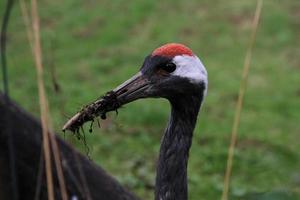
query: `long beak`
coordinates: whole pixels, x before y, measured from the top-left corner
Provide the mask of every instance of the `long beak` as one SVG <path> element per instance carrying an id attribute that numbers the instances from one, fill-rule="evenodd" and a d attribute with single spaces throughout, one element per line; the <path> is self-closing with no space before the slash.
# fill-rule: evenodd
<path id="1" fill-rule="evenodd" d="M 117 87 L 113 90 L 114 95 L 115 94 L 118 101 L 121 105 L 134 101 L 134 100 L 147 97 L 147 95 L 146 90 L 149 88 L 150 84 L 149 80 L 140 72 L 138 72 L 138 73 Z"/>
<path id="2" fill-rule="evenodd" d="M 120 107 L 125 104 L 133 101 L 137 99 L 144 98 L 148 96 L 147 91 L 150 85 L 150 81 L 140 72 L 131 78 L 123 83 L 113 90 L 107 93 L 106 95 L 90 104 L 84 107 L 82 110 L 77 113 L 70 119 L 67 122 L 63 127 L 62 131 L 69 130 L 74 132 L 78 131 L 83 124 L 88 121 L 93 121 L 95 117 L 100 116 L 104 116 L 107 112 L 118 109 Z"/>

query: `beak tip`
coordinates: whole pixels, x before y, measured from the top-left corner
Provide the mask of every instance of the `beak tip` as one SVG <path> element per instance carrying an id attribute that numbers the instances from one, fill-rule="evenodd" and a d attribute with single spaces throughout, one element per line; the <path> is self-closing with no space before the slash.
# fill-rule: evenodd
<path id="1" fill-rule="evenodd" d="M 98 99 L 92 103 L 88 105 L 87 105 L 66 122 L 62 129 L 63 133 L 64 132 L 68 130 L 72 132 L 74 132 L 78 131 L 81 126 L 85 123 L 89 121 L 93 121 L 96 117 L 100 116 L 103 119 L 105 119 L 105 114 L 110 111 L 112 111 L 118 109 L 122 105 L 117 98 L 117 96 L 114 91 L 110 91 L 100 99 Z"/>

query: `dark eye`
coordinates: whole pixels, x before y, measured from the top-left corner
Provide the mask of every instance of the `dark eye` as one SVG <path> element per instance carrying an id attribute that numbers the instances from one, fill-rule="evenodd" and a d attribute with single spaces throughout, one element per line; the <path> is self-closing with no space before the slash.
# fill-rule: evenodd
<path id="1" fill-rule="evenodd" d="M 176 65 L 174 63 L 170 62 L 161 67 L 161 69 L 165 70 L 166 72 L 171 73 L 175 71 L 176 69 Z"/>

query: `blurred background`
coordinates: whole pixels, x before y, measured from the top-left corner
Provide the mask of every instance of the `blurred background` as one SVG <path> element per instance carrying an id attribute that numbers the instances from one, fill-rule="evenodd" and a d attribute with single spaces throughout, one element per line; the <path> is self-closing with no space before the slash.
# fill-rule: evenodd
<path id="1" fill-rule="evenodd" d="M 137 0 L 128 1 L 120 0 L 89 0 L 85 1 L 65 0 L 39 0 L 39 12 L 41 19 L 41 32 L 46 83 L 52 118 L 56 132 L 85 154 L 89 148 L 89 154 L 92 159 L 120 181 L 124 185 L 144 199 L 153 199 L 153 189 L 155 174 L 155 164 L 158 154 L 160 142 L 170 111 L 168 101 L 161 99 L 139 100 L 119 110 L 119 114 L 110 113 L 107 120 L 101 122 L 101 128 L 94 124 L 93 133 L 88 133 L 89 124 L 85 124 L 87 147 L 68 132 L 64 135 L 60 130 L 63 124 L 84 105 L 94 100 L 124 81 L 139 70 L 144 58 L 160 45 L 170 42 L 176 42 L 186 44 L 199 56 L 209 72 L 209 90 L 194 135 L 188 168 L 189 178 L 189 195 L 191 200 L 212 199 L 220 199 L 235 108 L 246 49 L 250 36 L 256 1 L 247 1 L 233 0 L 227 1 L 193 0 L 185 1 L 173 0 L 159 1 Z M 241 120 L 230 186 L 230 199 L 300 199 L 300 23 L 300 0 L 266 0 L 264 3 L 251 65 L 247 90 Z M 11 97 L 32 114 L 39 118 L 38 97 L 34 64 L 20 8 L 17 2 L 12 12 L 7 41 L 8 71 Z M 5 1 L 0 1 L 0 6 L 3 13 Z"/>

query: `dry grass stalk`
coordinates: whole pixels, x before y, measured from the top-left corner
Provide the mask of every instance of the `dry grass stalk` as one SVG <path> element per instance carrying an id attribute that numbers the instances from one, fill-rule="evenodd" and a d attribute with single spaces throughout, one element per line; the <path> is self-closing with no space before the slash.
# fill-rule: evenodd
<path id="1" fill-rule="evenodd" d="M 63 200 L 67 200 L 68 198 L 67 192 L 64 179 L 58 147 L 55 137 L 51 129 L 48 106 L 43 77 L 42 53 L 41 48 L 40 37 L 39 18 L 37 8 L 37 4 L 36 0 L 31 0 L 32 11 L 32 35 L 28 25 L 29 23 L 29 19 L 24 2 L 21 2 L 21 6 L 23 5 L 27 26 L 28 27 L 27 32 L 29 40 L 33 49 L 33 53 L 35 60 L 37 75 L 38 86 L 41 115 L 42 128 L 43 138 L 43 145 L 45 160 L 46 172 L 48 195 L 48 200 L 54 200 L 54 193 L 52 172 L 51 161 L 51 147 L 52 147 L 56 169 L 58 174 L 59 185 L 60 185 L 61 196 Z"/>
<path id="2" fill-rule="evenodd" d="M 236 106 L 235 115 L 232 129 L 230 146 L 229 147 L 227 163 L 224 181 L 224 184 L 222 196 L 221 200 L 228 200 L 229 185 L 232 168 L 233 162 L 234 151 L 237 139 L 237 135 L 240 122 L 241 113 L 243 104 L 244 96 L 247 85 L 247 82 L 249 74 L 250 65 L 252 54 L 252 49 L 253 49 L 256 37 L 257 30 L 261 12 L 263 0 L 258 0 L 255 13 L 254 18 L 252 25 L 252 31 L 250 41 L 248 46 L 244 63 L 242 78 L 240 86 L 238 100 Z"/>

